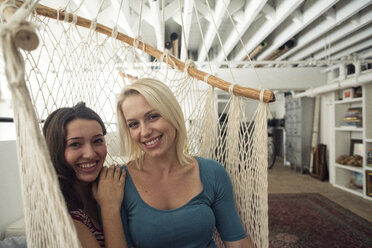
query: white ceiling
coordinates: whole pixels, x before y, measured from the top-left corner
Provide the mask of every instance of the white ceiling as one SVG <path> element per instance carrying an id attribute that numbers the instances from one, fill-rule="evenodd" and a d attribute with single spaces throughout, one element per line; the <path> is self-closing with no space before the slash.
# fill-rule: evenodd
<path id="1" fill-rule="evenodd" d="M 83 2 L 79 0 L 41 0 L 40 3 L 55 8 L 66 8 L 68 3 L 67 11 L 78 9 L 76 14 L 93 20 L 98 14 L 98 22 L 113 28 L 117 22 L 118 31 L 136 38 L 139 30 L 144 41 L 161 50 L 164 48 L 164 42 L 171 41 L 171 33 L 177 33 L 179 40 L 180 51 L 179 55 L 181 59 L 186 59 L 184 42 L 186 42 L 189 54 L 192 59 L 199 62 L 206 62 L 208 54 L 210 62 L 224 62 L 226 53 L 229 61 L 238 62 L 247 60 L 247 54 L 251 54 L 258 47 L 262 47 L 261 51 L 251 59 L 255 61 L 308 61 L 332 61 L 344 59 L 372 59 L 372 0 L 183 0 L 91 0 Z M 314 66 L 313 62 L 304 66 Z M 232 66 L 239 66 L 239 63 L 233 63 Z"/>

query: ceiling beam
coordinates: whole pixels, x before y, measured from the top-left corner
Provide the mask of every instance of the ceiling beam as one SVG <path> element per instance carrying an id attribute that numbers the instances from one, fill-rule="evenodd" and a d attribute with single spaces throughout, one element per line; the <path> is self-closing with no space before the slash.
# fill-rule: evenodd
<path id="1" fill-rule="evenodd" d="M 357 43 L 357 45 L 355 45 L 347 49 L 343 50 L 338 53 L 331 56 L 331 59 L 337 59 L 345 57 L 350 55 L 351 54 L 371 48 L 372 41 L 372 37 L 368 39 Z"/>
<path id="2" fill-rule="evenodd" d="M 203 3 L 202 0 L 195 0 L 195 6 L 197 6 L 197 9 L 203 17 L 204 18 L 209 22 L 212 22 L 211 15 L 210 11 L 209 11 L 208 7 L 205 3 L 204 4 L 205 0 L 203 0 Z M 213 13 L 213 10 L 212 11 Z"/>
<path id="3" fill-rule="evenodd" d="M 319 59 L 325 58 L 330 55 L 333 58 L 332 54 L 339 52 L 340 50 L 344 50 L 348 47 L 366 39 L 372 37 L 372 26 L 370 27 L 360 31 L 353 35 L 348 36 L 348 38 L 343 39 L 339 41 L 339 42 L 335 44 L 330 46 L 329 49 L 324 49 L 314 55 L 313 58 L 318 60 Z M 328 42 L 325 39 L 324 43 Z M 370 43 L 370 46 L 372 46 L 372 43 Z"/>
<path id="4" fill-rule="evenodd" d="M 325 18 L 320 22 L 316 26 L 300 36 L 296 40 L 296 46 L 289 51 L 283 55 L 277 58 L 277 60 L 287 59 L 290 55 L 294 54 L 316 39 L 328 32 L 349 18 L 365 8 L 367 6 L 371 4 L 371 0 L 359 0 L 357 1 L 349 1 L 344 5 L 338 9 L 330 11 L 332 15 L 328 17 L 334 16 L 337 20 L 332 20 L 332 18 Z M 311 52 L 306 55 L 303 55 L 294 57 L 290 57 L 291 59 L 308 57 Z M 351 23 L 344 23 L 343 27 L 348 25 Z"/>
<path id="5" fill-rule="evenodd" d="M 331 44 L 341 39 L 358 30 L 371 23 L 372 23 L 372 9 L 365 12 L 360 15 L 358 19 L 359 23 L 351 21 L 347 22 L 344 22 L 344 24 L 339 26 L 335 31 L 328 33 L 326 37 L 326 41 L 324 39 L 312 40 L 311 44 L 301 50 L 294 55 L 289 57 L 291 61 L 292 60 L 300 60 L 312 56 L 316 52 L 324 48 L 326 42 L 329 44 Z M 318 37 L 315 34 L 316 30 L 313 30 L 309 33 L 313 33 L 314 37 Z M 293 48 L 294 50 L 297 46 Z"/>
<path id="6" fill-rule="evenodd" d="M 47 1 L 40 1 L 40 3 L 49 7 L 57 10 L 58 9 L 64 9 L 69 3 L 70 5 L 70 1 L 68 0 L 63 0 L 57 1 L 49 0 Z M 74 2 L 73 5 L 76 5 Z"/>
<path id="7" fill-rule="evenodd" d="M 289 20 L 285 22 L 289 25 L 283 25 L 278 28 L 274 33 L 274 38 L 268 41 L 269 46 L 257 57 L 257 60 L 263 60 L 297 34 L 318 18 L 340 0 L 324 0 L 322 1 L 318 1 L 314 2 L 311 6 L 303 11 L 301 18 L 296 17 L 295 21 Z"/>
<path id="8" fill-rule="evenodd" d="M 92 0 L 92 4 L 88 4 L 90 5 L 83 4 L 79 7 L 80 3 L 77 2 L 77 0 L 72 0 L 72 2 L 70 3 L 69 1 L 69 6 L 66 6 L 71 8 L 72 5 L 70 4 L 72 3 L 79 8 L 77 11 L 78 15 L 82 15 L 81 16 L 86 18 L 92 20 L 97 17 L 96 16 L 98 11 L 98 9 L 100 5 L 100 1 L 98 0 Z M 67 11 L 75 11 L 75 9 L 67 9 Z"/>
<path id="9" fill-rule="evenodd" d="M 267 6 L 266 4 L 262 10 L 263 13 L 266 19 L 269 20 L 274 21 L 276 18 L 276 12 L 274 7 L 273 7 L 269 4 L 267 4 Z"/>
<path id="10" fill-rule="evenodd" d="M 193 0 L 193 4 L 197 10 L 201 20 L 201 18 L 203 18 L 207 20 L 208 22 L 212 22 L 211 15 L 211 14 L 208 9 L 208 6 L 205 4 L 204 3 L 205 0 L 201 1 L 203 0 Z M 168 19 L 168 18 L 172 17 L 174 21 L 180 25 L 182 25 L 182 23 L 180 17 L 178 5 L 178 0 L 177 1 L 173 1 L 166 7 L 175 6 L 175 8 L 174 10 L 170 9 L 168 10 L 167 8 L 166 19 L 167 21 Z M 181 0 L 181 4 L 185 1 Z"/>
<path id="11" fill-rule="evenodd" d="M 364 59 L 368 58 L 372 58 L 372 48 L 369 49 L 365 51 L 360 54 L 359 53 L 359 57 Z"/>
<path id="12" fill-rule="evenodd" d="M 151 10 L 144 4 L 143 3 L 142 10 L 142 19 L 144 20 L 151 25 L 153 25 L 153 19 L 151 14 Z M 129 0 L 129 4 L 132 10 L 137 13 L 138 17 L 140 15 L 141 3 L 141 1 L 135 1 Z M 138 35 L 140 35 L 139 33 Z"/>
<path id="13" fill-rule="evenodd" d="M 185 0 L 184 3 L 183 11 L 183 15 L 184 21 L 183 20 L 184 26 L 183 31 L 184 33 L 181 35 L 181 57 L 180 57 L 182 61 L 186 61 L 185 60 L 187 56 L 187 49 L 188 49 L 187 45 L 189 42 L 190 33 L 191 25 L 192 18 L 193 14 L 194 0 Z M 183 34 L 186 36 L 184 37 L 183 38 Z"/>
<path id="14" fill-rule="evenodd" d="M 164 51 L 164 31 L 161 19 L 162 19 L 160 13 L 160 7 L 159 0 L 148 0 L 150 6 L 152 17 L 152 25 L 154 28 L 157 44 L 156 42 L 157 48 L 158 50 L 163 51 Z"/>
<path id="15" fill-rule="evenodd" d="M 297 9 L 291 14 L 292 20 L 292 21 L 300 25 L 304 22 L 303 18 L 303 14 L 301 10 Z"/>
<path id="16" fill-rule="evenodd" d="M 274 15 L 269 13 L 269 17 L 265 15 L 265 20 L 260 22 L 261 21 L 257 20 L 246 33 L 244 36 L 249 38 L 244 44 L 245 48 L 240 49 L 239 53 L 231 60 L 237 61 L 241 61 L 254 49 L 269 35 L 274 31 L 276 27 L 280 25 L 304 0 L 299 0 L 295 1 L 291 0 L 284 0 L 279 2 L 277 7 L 275 11 L 275 20 L 271 20 Z M 267 6 L 265 12 L 267 13 Z M 267 3 L 265 6 L 269 5 Z"/>
<path id="17" fill-rule="evenodd" d="M 225 52 L 228 56 L 230 53 L 237 44 L 239 41 L 241 37 L 247 30 L 259 14 L 262 9 L 265 5 L 267 1 L 268 0 L 263 0 L 259 1 L 255 0 L 257 1 L 250 1 L 246 3 L 244 11 L 244 19 L 242 22 L 238 22 L 236 26 L 237 31 L 234 29 L 231 31 L 228 37 L 224 43 L 224 45 L 220 52 L 218 54 L 214 61 L 223 61 L 225 57 Z"/>
<path id="18" fill-rule="evenodd" d="M 129 36 L 134 37 L 134 33 L 132 29 L 130 21 L 129 0 L 111 0 L 112 6 L 114 10 L 120 10 L 118 21 L 115 25 L 122 28 Z M 120 8 L 120 1 L 122 1 L 121 5 L 123 5 Z"/>
<path id="19" fill-rule="evenodd" d="M 182 23 L 180 19 L 180 12 L 179 5 L 179 1 L 177 0 L 178 1 L 173 1 L 168 4 L 165 8 L 164 19 L 166 21 L 171 18 L 175 18 L 173 19 L 180 25 L 182 25 Z M 183 2 L 182 0 L 180 2 L 182 7 L 183 4 Z"/>
<path id="20" fill-rule="evenodd" d="M 200 62 L 205 60 L 207 56 L 207 54 L 209 50 L 221 24 L 224 16 L 227 9 L 226 6 L 230 5 L 230 0 L 218 0 L 215 7 L 213 19 L 214 21 L 210 22 L 208 27 L 207 32 L 204 38 L 204 45 L 203 43 L 199 46 L 198 53 L 198 61 Z"/>

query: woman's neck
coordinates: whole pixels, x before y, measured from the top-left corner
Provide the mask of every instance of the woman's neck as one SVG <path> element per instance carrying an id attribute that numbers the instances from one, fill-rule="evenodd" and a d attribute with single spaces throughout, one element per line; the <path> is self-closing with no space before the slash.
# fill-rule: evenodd
<path id="1" fill-rule="evenodd" d="M 145 155 L 143 162 L 143 168 L 144 170 L 153 171 L 153 170 L 158 172 L 170 174 L 173 171 L 182 167 L 178 161 L 176 154 L 160 157 L 152 157 Z"/>
<path id="2" fill-rule="evenodd" d="M 86 206 L 90 206 L 92 202 L 95 202 L 92 192 L 92 183 L 82 182 L 78 181 L 76 182 L 75 183 L 75 187 L 74 187 L 80 198 L 84 208 L 85 209 L 88 207 Z"/>
<path id="3" fill-rule="evenodd" d="M 75 189 L 80 197 L 81 201 L 83 205 L 83 209 L 88 215 L 92 220 L 95 226 L 99 227 L 98 212 L 97 203 L 94 197 L 93 198 L 92 187 L 92 183 L 80 182 L 76 182 L 75 185 Z"/>

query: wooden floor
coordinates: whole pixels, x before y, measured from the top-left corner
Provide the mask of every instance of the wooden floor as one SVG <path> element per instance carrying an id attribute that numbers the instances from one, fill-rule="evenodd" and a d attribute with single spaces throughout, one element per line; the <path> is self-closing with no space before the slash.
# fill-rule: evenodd
<path id="1" fill-rule="evenodd" d="M 323 182 L 308 175 L 296 172 L 289 167 L 283 165 L 282 161 L 279 157 L 272 170 L 268 170 L 268 193 L 319 193 L 356 214 L 368 220 L 372 223 L 372 199 L 368 200 L 332 186 L 328 181 Z"/>

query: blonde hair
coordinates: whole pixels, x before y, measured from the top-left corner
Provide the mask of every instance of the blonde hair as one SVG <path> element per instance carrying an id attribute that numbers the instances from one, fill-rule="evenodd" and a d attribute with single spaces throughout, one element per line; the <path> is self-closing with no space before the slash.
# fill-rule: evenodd
<path id="1" fill-rule="evenodd" d="M 190 162 L 191 156 L 185 150 L 187 142 L 187 135 L 183 113 L 181 108 L 176 98 L 170 89 L 163 83 L 158 80 L 149 78 L 143 78 L 137 80 L 130 85 L 124 88 L 118 97 L 117 106 L 118 126 L 119 130 L 121 151 L 125 154 L 128 154 L 130 159 L 135 161 L 138 168 L 141 169 L 143 164 L 144 153 L 137 144 L 131 137 L 129 128 L 122 110 L 122 105 L 126 98 L 132 95 L 136 95 L 138 94 L 143 96 L 152 108 L 156 109 L 164 119 L 171 123 L 176 130 L 176 153 L 178 161 L 183 167 Z"/>

